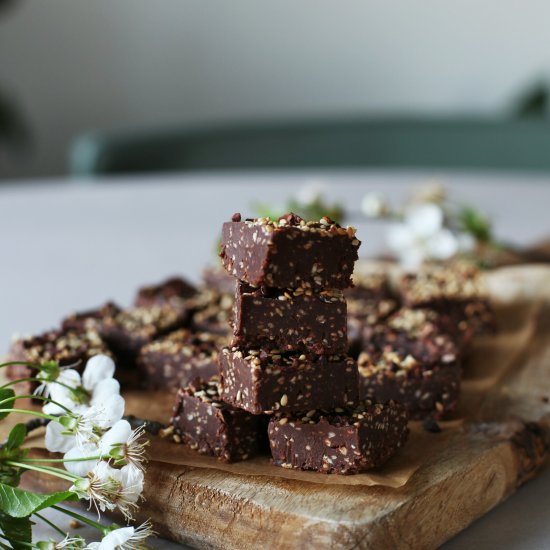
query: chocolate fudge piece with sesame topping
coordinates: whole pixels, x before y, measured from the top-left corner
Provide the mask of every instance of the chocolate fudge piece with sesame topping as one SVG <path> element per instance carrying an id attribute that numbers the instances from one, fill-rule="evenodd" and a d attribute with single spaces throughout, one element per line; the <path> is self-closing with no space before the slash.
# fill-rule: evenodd
<path id="1" fill-rule="evenodd" d="M 190 326 L 193 330 L 198 331 L 210 332 L 216 334 L 229 336 L 231 332 L 231 327 L 230 322 L 233 316 L 234 296 L 220 292 L 216 289 L 212 288 L 201 288 L 197 294 L 192 298 L 188 300 L 187 304 L 191 311 Z M 235 286 L 235 282 L 233 279 L 233 293 Z"/>
<path id="2" fill-rule="evenodd" d="M 176 307 L 184 304 L 185 300 L 195 295 L 197 291 L 189 282 L 180 277 L 173 277 L 164 281 L 157 285 L 146 286 L 139 289 L 135 298 L 134 303 L 135 307 L 150 307 L 163 304 L 170 304 Z"/>
<path id="3" fill-rule="evenodd" d="M 85 330 L 52 330 L 36 336 L 31 336 L 14 340 L 8 354 L 7 361 L 17 361 L 33 363 L 41 363 L 49 361 L 55 361 L 61 366 L 70 366 L 82 372 L 89 358 L 98 354 L 112 355 L 110 351 L 95 329 L 89 328 Z M 6 368 L 6 376 L 12 380 L 23 378 L 35 377 L 37 371 L 25 365 L 11 365 Z M 38 386 L 38 382 L 28 381 L 17 385 L 16 389 L 20 392 L 30 393 Z"/>
<path id="4" fill-rule="evenodd" d="M 400 291 L 405 305 L 417 308 L 430 308 L 448 316 L 449 320 L 448 328 L 456 339 L 464 346 L 468 344 L 475 335 L 493 332 L 495 328 L 493 312 L 488 300 L 480 271 L 475 265 L 465 261 L 455 261 L 447 265 L 429 264 L 414 274 L 405 274 L 401 280 Z"/>
<path id="5" fill-rule="evenodd" d="M 311 410 L 304 415 L 290 415 L 277 412 L 270 421 L 268 428 L 268 435 L 274 464 L 287 468 L 310 470 L 330 474 L 356 474 L 385 464 L 406 441 L 408 436 L 407 414 L 404 408 L 396 403 L 376 404 L 365 401 L 355 408 L 328 410 Z"/>
<path id="6" fill-rule="evenodd" d="M 218 357 L 223 390 L 222 397 L 224 401 L 254 414 L 276 411 L 300 411 L 316 408 L 331 408 L 357 404 L 358 392 L 358 374 L 356 362 L 347 356 L 320 356 L 311 354 L 289 353 L 282 353 L 278 351 L 252 350 L 245 351 L 235 348 L 224 348 Z"/>
<path id="7" fill-rule="evenodd" d="M 214 266 L 210 266 L 205 268 L 202 273 L 202 282 L 204 288 L 214 290 L 222 294 L 233 295 L 235 288 L 235 279 L 231 274 L 226 271 L 221 264 Z"/>
<path id="8" fill-rule="evenodd" d="M 306 221 L 294 214 L 288 214 L 276 220 L 265 218 L 248 219 L 241 222 L 240 215 L 234 215 L 233 221 L 224 223 L 222 233 L 222 243 L 221 256 L 225 269 L 235 277 L 251 285 L 281 288 L 313 288 L 318 289 L 337 288 L 342 289 L 350 286 L 354 263 L 357 259 L 360 242 L 355 236 L 355 229 L 351 227 L 343 228 L 325 216 L 319 221 Z"/>
<path id="9" fill-rule="evenodd" d="M 197 377 L 207 379 L 218 373 L 217 360 L 218 351 L 228 342 L 225 337 L 209 333 L 194 333 L 186 329 L 180 329 L 146 345 L 140 350 L 137 361 L 138 369 L 142 375 L 141 380 L 143 387 L 153 390 L 164 389 L 174 390 L 187 384 Z"/>
<path id="10" fill-rule="evenodd" d="M 356 272 L 353 276 L 354 286 L 343 291 L 347 300 L 348 322 L 348 337 L 351 355 L 356 357 L 364 347 L 364 342 L 369 340 L 372 330 L 381 323 L 398 308 L 399 303 L 391 290 L 387 274 L 380 272 Z"/>
<path id="11" fill-rule="evenodd" d="M 373 355 L 383 351 L 393 351 L 403 357 L 411 355 L 425 367 L 433 365 L 444 365 L 455 363 L 460 356 L 461 347 L 449 332 L 451 323 L 447 315 L 443 315 L 432 309 L 413 309 L 404 306 L 388 318 L 384 324 L 380 324 L 371 328 L 370 336 L 363 346 L 363 350 Z"/>
<path id="12" fill-rule="evenodd" d="M 458 402 L 460 391 L 461 368 L 458 362 L 454 361 L 447 363 L 434 364 L 428 367 L 422 364 L 411 355 L 404 356 L 392 351 L 385 351 L 380 354 L 372 356 L 367 353 L 363 353 L 359 356 L 358 363 L 360 383 L 360 397 L 383 403 L 392 400 L 399 402 L 405 407 L 413 419 L 421 419 L 429 416 L 438 419 L 446 414 L 455 410 Z"/>
<path id="13" fill-rule="evenodd" d="M 63 319 L 61 323 L 62 330 L 71 330 L 80 332 L 89 329 L 97 329 L 104 318 L 115 316 L 122 309 L 112 302 L 108 302 L 96 309 L 80 312 L 72 313 Z"/>
<path id="14" fill-rule="evenodd" d="M 246 460 L 259 452 L 265 438 L 265 424 L 262 417 L 250 414 L 240 409 L 235 408 L 223 402 L 220 397 L 219 390 L 219 381 L 216 376 L 207 381 L 196 379 L 185 388 L 181 388 L 178 392 L 171 422 L 174 428 L 174 440 L 188 445 L 200 453 L 215 456 L 224 461 L 231 462 Z"/>
<path id="15" fill-rule="evenodd" d="M 337 289 L 317 291 L 302 288 L 284 290 L 262 287 L 254 287 L 238 281 L 236 289 L 232 345 L 237 347 L 276 348 L 285 351 L 306 351 L 317 354 L 339 354 L 347 352 L 347 328 L 346 303 L 342 291 Z"/>
<path id="16" fill-rule="evenodd" d="M 135 360 L 141 348 L 149 342 L 183 326 L 188 322 L 189 311 L 163 304 L 145 308 L 132 308 L 124 310 L 113 316 L 109 316 L 101 322 L 99 330 L 101 336 L 112 350 L 121 362 L 122 366 L 131 367 L 135 366 Z"/>

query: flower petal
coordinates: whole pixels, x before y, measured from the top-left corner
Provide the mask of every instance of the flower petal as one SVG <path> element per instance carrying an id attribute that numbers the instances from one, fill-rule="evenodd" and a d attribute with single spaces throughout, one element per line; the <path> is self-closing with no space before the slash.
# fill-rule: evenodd
<path id="1" fill-rule="evenodd" d="M 98 459 L 93 459 L 91 460 L 69 462 L 64 462 L 65 469 L 74 474 L 84 477 L 98 465 Z M 82 447 L 74 447 L 67 452 L 64 456 L 64 459 L 73 459 L 90 457 L 98 455 L 98 450 L 96 446 L 88 443 L 80 446 Z"/>
<path id="2" fill-rule="evenodd" d="M 443 228 L 426 242 L 426 249 L 430 257 L 440 260 L 444 260 L 453 257 L 458 251 L 459 247 L 457 239 L 451 231 L 445 228 Z"/>
<path id="3" fill-rule="evenodd" d="M 386 237 L 387 243 L 392 251 L 399 255 L 413 246 L 414 246 L 414 238 L 411 232 L 407 226 L 403 224 L 397 224 L 390 227 L 387 232 Z"/>
<path id="4" fill-rule="evenodd" d="M 84 387 L 89 391 L 93 391 L 97 384 L 102 380 L 112 378 L 115 371 L 115 363 L 111 358 L 105 355 L 96 355 L 88 360 L 82 378 Z"/>
<path id="5" fill-rule="evenodd" d="M 113 445 L 122 444 L 127 442 L 132 433 L 132 429 L 130 423 L 125 420 L 119 420 L 102 436 L 98 446 L 102 454 L 109 454 Z"/>
<path id="6" fill-rule="evenodd" d="M 413 272 L 419 269 L 426 258 L 425 249 L 417 245 L 413 245 L 402 253 L 399 259 L 402 269 L 409 272 Z"/>
<path id="7" fill-rule="evenodd" d="M 125 496 L 129 502 L 136 503 L 143 491 L 144 481 L 144 473 L 133 465 L 132 464 L 128 464 L 118 471 L 119 473 L 118 479 L 121 482 L 125 489 Z"/>
<path id="8" fill-rule="evenodd" d="M 56 421 L 51 421 L 46 425 L 45 442 L 46 449 L 51 452 L 61 452 L 65 453 L 74 447 L 76 441 L 74 435 L 65 435 L 61 433 L 66 429 L 58 422 Z"/>
<path id="9" fill-rule="evenodd" d="M 365 195 L 362 200 L 360 205 L 361 211 L 367 218 L 377 218 L 383 215 L 387 210 L 387 206 L 384 198 L 381 194 L 372 192 Z"/>
<path id="10" fill-rule="evenodd" d="M 92 397 L 90 403 L 91 407 L 101 403 L 113 395 L 117 395 L 120 394 L 120 383 L 115 379 L 111 378 L 100 381 L 94 388 Z"/>
<path id="11" fill-rule="evenodd" d="M 407 208 L 404 218 L 405 224 L 415 237 L 422 239 L 428 238 L 438 232 L 443 227 L 443 212 L 441 208 L 435 204 L 431 203 L 426 203 L 422 204 L 415 204 Z"/>
<path id="12" fill-rule="evenodd" d="M 100 414 L 95 422 L 97 426 L 104 429 L 109 428 L 121 419 L 124 414 L 125 400 L 119 395 L 111 395 L 100 404 L 95 405 L 91 408 L 98 410 Z"/>
<path id="13" fill-rule="evenodd" d="M 110 532 L 103 538 L 98 547 L 98 550 L 112 550 L 119 547 L 123 546 L 133 536 L 135 531 L 134 527 L 122 527 L 114 530 Z"/>

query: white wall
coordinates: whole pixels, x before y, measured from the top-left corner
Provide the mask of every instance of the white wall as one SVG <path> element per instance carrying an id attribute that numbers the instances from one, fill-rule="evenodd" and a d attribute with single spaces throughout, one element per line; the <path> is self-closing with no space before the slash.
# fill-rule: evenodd
<path id="1" fill-rule="evenodd" d="M 9 11 L 0 14 L 0 84 L 18 98 L 34 131 L 36 148 L 31 158 L 7 168 L 0 176 L 56 174 L 64 171 L 66 150 L 74 136 L 85 130 L 159 125 L 242 118 L 363 112 L 368 113 L 417 111 L 498 113 L 507 107 L 524 84 L 546 75 L 550 65 L 550 3 L 544 1 L 430 0 L 279 0 L 272 2 L 254 0 L 21 0 Z"/>

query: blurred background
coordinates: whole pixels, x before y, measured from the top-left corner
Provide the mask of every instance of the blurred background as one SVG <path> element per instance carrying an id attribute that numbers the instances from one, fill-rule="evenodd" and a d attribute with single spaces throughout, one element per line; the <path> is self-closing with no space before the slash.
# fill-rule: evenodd
<path id="1" fill-rule="evenodd" d="M 341 166 L 451 166 L 462 168 L 550 170 L 550 128 L 547 124 L 547 82 L 550 69 L 547 22 L 550 17 L 550 4 L 541 0 L 497 2 L 465 0 L 458 3 L 424 0 L 420 2 L 357 0 L 340 3 L 322 0 L 283 0 L 268 4 L 251 0 L 217 1 L 76 0 L 0 0 L 0 180 L 49 176 L 213 168 Z"/>

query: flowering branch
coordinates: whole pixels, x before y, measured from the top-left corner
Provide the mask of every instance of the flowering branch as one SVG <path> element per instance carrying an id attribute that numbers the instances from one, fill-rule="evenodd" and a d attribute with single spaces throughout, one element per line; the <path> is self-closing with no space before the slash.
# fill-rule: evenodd
<path id="1" fill-rule="evenodd" d="M 114 524 L 108 527 L 57 505 L 68 500 L 84 500 L 97 512 L 99 520 L 102 512 L 118 510 L 130 522 L 142 496 L 144 477 L 145 449 L 148 442 L 143 437 L 146 430 L 158 433 L 160 424 L 130 417 L 132 424 L 123 418 L 125 403 L 120 393 L 119 383 L 114 378 L 115 365 L 108 356 L 95 356 L 88 361 L 82 375 L 72 368 L 63 368 L 52 362 L 36 365 L 28 363 L 10 362 L 10 364 L 24 364 L 37 370 L 37 375 L 24 380 L 39 382 L 40 386 L 34 395 L 16 395 L 11 387 L 23 380 L 15 380 L 0 387 L 0 421 L 12 413 L 32 415 L 33 419 L 26 423 L 17 424 L 0 447 L 0 535 L 11 547 L 0 541 L 0 548 L 25 547 L 47 550 L 86 548 L 103 550 L 117 547 L 130 549 L 142 546 L 145 539 L 152 534 L 151 524 L 147 522 L 139 527 L 121 527 Z M 65 537 L 60 541 L 41 541 L 33 545 L 31 516 L 35 515 L 47 523 L 51 523 L 37 512 L 48 507 L 52 507 L 100 530 L 104 539 L 99 543 L 88 543 L 80 537 L 72 537 L 57 528 L 57 532 Z M 42 495 L 17 489 L 22 471 L 31 471 L 53 476 L 71 482 L 71 487 L 66 491 Z M 45 445 L 49 451 L 63 453 L 63 457 L 56 459 L 29 458 L 27 449 L 22 447 L 29 431 L 46 426 Z M 14 407 L 15 401 L 29 398 L 37 399 L 43 402 L 42 411 Z M 62 464 L 63 468 L 50 465 L 52 463 Z"/>

